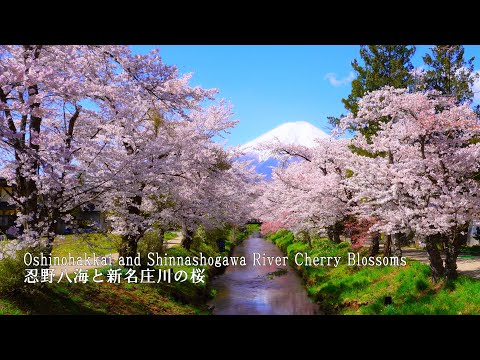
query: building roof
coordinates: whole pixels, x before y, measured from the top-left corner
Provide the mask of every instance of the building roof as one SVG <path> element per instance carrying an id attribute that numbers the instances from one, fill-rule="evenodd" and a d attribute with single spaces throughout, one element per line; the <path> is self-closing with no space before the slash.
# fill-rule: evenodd
<path id="1" fill-rule="evenodd" d="M 0 177 L 0 187 L 12 187 L 14 190 L 16 187 L 16 185 L 10 185 L 8 184 L 6 179 L 2 177 Z"/>
<path id="2" fill-rule="evenodd" d="M 0 210 L 3 210 L 16 209 L 16 206 L 13 204 L 7 203 L 9 202 L 0 201 Z"/>

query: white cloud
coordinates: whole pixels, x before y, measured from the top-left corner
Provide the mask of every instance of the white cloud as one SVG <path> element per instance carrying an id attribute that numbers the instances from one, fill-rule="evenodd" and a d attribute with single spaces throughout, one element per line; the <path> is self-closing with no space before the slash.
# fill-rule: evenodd
<path id="1" fill-rule="evenodd" d="M 325 79 L 327 79 L 332 86 L 337 87 L 341 86 L 342 85 L 350 83 L 355 77 L 353 72 L 350 72 L 348 76 L 343 78 L 344 79 L 338 79 L 336 73 L 328 73 L 325 75 Z"/>

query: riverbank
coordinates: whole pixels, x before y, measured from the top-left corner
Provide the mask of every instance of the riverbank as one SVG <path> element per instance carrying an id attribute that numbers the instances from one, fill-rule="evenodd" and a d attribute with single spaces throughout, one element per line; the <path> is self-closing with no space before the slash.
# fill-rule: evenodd
<path id="1" fill-rule="evenodd" d="M 443 282 L 435 283 L 431 282 L 429 266 L 418 261 L 407 259 L 407 266 L 383 266 L 375 267 L 349 266 L 343 261 L 337 267 L 329 266 L 319 267 L 302 265 L 298 266 L 294 264 L 294 257 L 297 252 L 306 253 L 311 257 L 318 256 L 339 256 L 343 259 L 348 259 L 348 252 L 354 251 L 348 243 L 335 244 L 325 239 L 313 239 L 311 248 L 305 243 L 294 241 L 293 233 L 284 230 L 264 237 L 278 246 L 289 258 L 290 263 L 301 275 L 308 293 L 320 306 L 326 313 L 337 314 L 480 314 L 480 281 L 461 275 L 456 281 L 449 283 Z M 392 304 L 385 305 L 385 297 L 391 297 Z"/>
<path id="2" fill-rule="evenodd" d="M 70 283 L 65 278 L 60 282 L 55 278 L 52 283 L 44 283 L 42 287 L 37 284 L 24 284 L 24 275 L 25 267 L 22 259 L 2 259 L 0 265 L 0 314 L 114 314 L 157 315 L 212 314 L 206 303 L 215 295 L 210 286 L 210 280 L 225 269 L 217 267 L 198 267 L 204 274 L 203 282 L 193 282 L 191 276 L 194 266 L 173 266 L 173 271 L 184 271 L 188 276 L 184 282 L 174 281 L 149 284 L 145 283 L 129 283 L 125 281 L 118 283 L 110 283 L 106 282 L 96 283 L 92 281 L 95 271 L 102 273 L 104 281 L 108 271 L 119 267 L 106 267 L 88 270 L 89 280 L 85 283 Z M 193 258 L 201 253 L 205 256 L 228 256 L 234 246 L 228 233 L 224 251 L 220 252 L 215 242 L 203 236 L 195 236 L 191 251 L 177 246 L 165 250 L 168 256 Z M 66 242 L 60 241 L 54 248 L 54 254 L 72 253 L 77 254 L 94 251 L 99 253 L 112 251 L 111 244 L 107 242 L 104 236 L 88 235 L 88 242 L 84 241 L 85 235 L 76 239 L 70 235 Z M 244 231 L 236 234 L 237 244 L 259 228 L 251 226 Z M 125 275 L 126 270 L 121 268 L 121 274 Z M 162 267 L 155 267 L 157 271 Z M 73 273 L 70 278 L 75 278 Z"/>
<path id="3" fill-rule="evenodd" d="M 173 271 L 183 271 L 188 275 L 184 282 L 178 282 L 173 280 L 169 283 L 165 281 L 156 283 L 158 275 L 153 279 L 153 283 L 128 283 L 124 277 L 127 270 L 114 266 L 108 266 L 96 269 L 89 269 L 87 273 L 89 278 L 87 282 L 70 283 L 66 278 L 61 279 L 54 278 L 52 283 L 46 283 L 41 286 L 37 284 L 27 284 L 19 291 L 9 291 L 0 293 L 0 314 L 112 314 L 135 315 L 178 315 L 209 314 L 206 303 L 213 295 L 208 285 L 211 276 L 209 267 L 198 267 L 204 271 L 204 282 L 193 282 L 190 275 L 193 271 L 193 267 L 187 266 L 178 266 L 172 267 Z M 182 257 L 193 257 L 198 255 L 199 251 L 194 249 L 190 251 L 179 247 L 166 250 L 167 256 Z M 110 283 L 106 281 L 108 273 L 118 268 L 123 277 L 121 283 Z M 218 253 L 210 246 L 201 246 L 201 251 L 208 256 Z M 96 283 L 92 280 L 97 272 L 101 274 L 100 278 L 103 282 Z M 15 267 L 11 269 L 19 273 L 23 272 L 19 266 L 18 271 Z M 137 269 L 136 276 L 140 279 L 141 270 Z M 155 267 L 153 273 L 158 274 L 159 267 Z M 75 274 L 70 274 L 70 280 L 74 279 Z"/>

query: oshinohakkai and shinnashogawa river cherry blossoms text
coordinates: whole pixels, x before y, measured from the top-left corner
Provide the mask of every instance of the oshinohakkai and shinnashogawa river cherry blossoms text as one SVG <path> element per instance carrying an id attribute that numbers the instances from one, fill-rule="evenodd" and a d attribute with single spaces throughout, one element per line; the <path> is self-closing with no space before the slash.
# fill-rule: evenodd
<path id="1" fill-rule="evenodd" d="M 251 257 L 239 256 L 218 256 L 216 257 L 206 256 L 202 253 L 197 256 L 180 257 L 164 255 L 154 252 L 149 252 L 146 257 L 146 266 L 212 266 L 216 267 L 229 266 L 286 266 L 289 262 L 288 256 L 268 256 L 264 253 L 253 252 Z M 75 256 L 69 253 L 68 256 L 46 256 L 42 254 L 37 256 L 27 252 L 24 256 L 24 262 L 26 266 L 106 266 L 116 264 L 122 266 L 140 266 L 142 262 L 141 256 L 138 252 L 135 257 L 120 257 L 115 261 L 111 255 L 106 256 L 102 255 L 84 253 L 83 256 Z M 366 257 L 354 252 L 348 252 L 347 257 L 335 256 L 311 256 L 304 252 L 297 252 L 292 259 L 294 264 L 298 266 L 311 266 L 316 267 L 331 266 L 336 267 L 342 262 L 346 262 L 348 266 L 406 266 L 406 257 L 399 257 L 395 256 L 387 257 Z"/>

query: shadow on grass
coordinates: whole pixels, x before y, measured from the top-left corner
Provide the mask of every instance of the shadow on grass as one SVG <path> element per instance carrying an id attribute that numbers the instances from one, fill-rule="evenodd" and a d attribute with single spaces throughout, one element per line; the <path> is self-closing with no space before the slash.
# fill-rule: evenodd
<path id="1" fill-rule="evenodd" d="M 16 305 L 23 313 L 37 315 L 54 315 L 77 314 L 95 315 L 96 314 L 105 314 L 105 313 L 85 306 L 78 302 L 74 301 L 75 298 L 60 293 L 48 287 L 33 291 L 30 294 L 22 293 L 11 295 L 6 298 Z"/>
<path id="2" fill-rule="evenodd" d="M 480 309 L 478 302 L 478 298 L 473 294 L 478 294 L 478 280 L 472 279 L 466 277 L 462 277 L 458 279 L 449 281 L 444 281 L 437 283 L 426 283 L 424 279 L 419 279 L 415 281 L 414 286 L 408 289 L 398 289 L 393 296 L 393 304 L 387 307 L 382 306 L 382 298 L 376 298 L 368 307 L 369 312 L 386 314 L 407 315 L 437 315 L 460 314 L 477 314 Z"/>
<path id="3" fill-rule="evenodd" d="M 332 283 L 330 283 L 323 287 L 321 291 L 316 295 L 316 301 L 320 303 L 322 310 L 328 313 L 332 314 L 338 312 L 339 308 L 347 306 L 353 306 L 349 303 L 347 304 L 343 303 L 342 297 L 343 297 L 345 291 L 349 290 L 350 291 L 354 289 L 361 289 L 367 287 L 369 284 L 367 280 L 362 280 L 360 281 L 348 282 L 344 281 Z"/>

